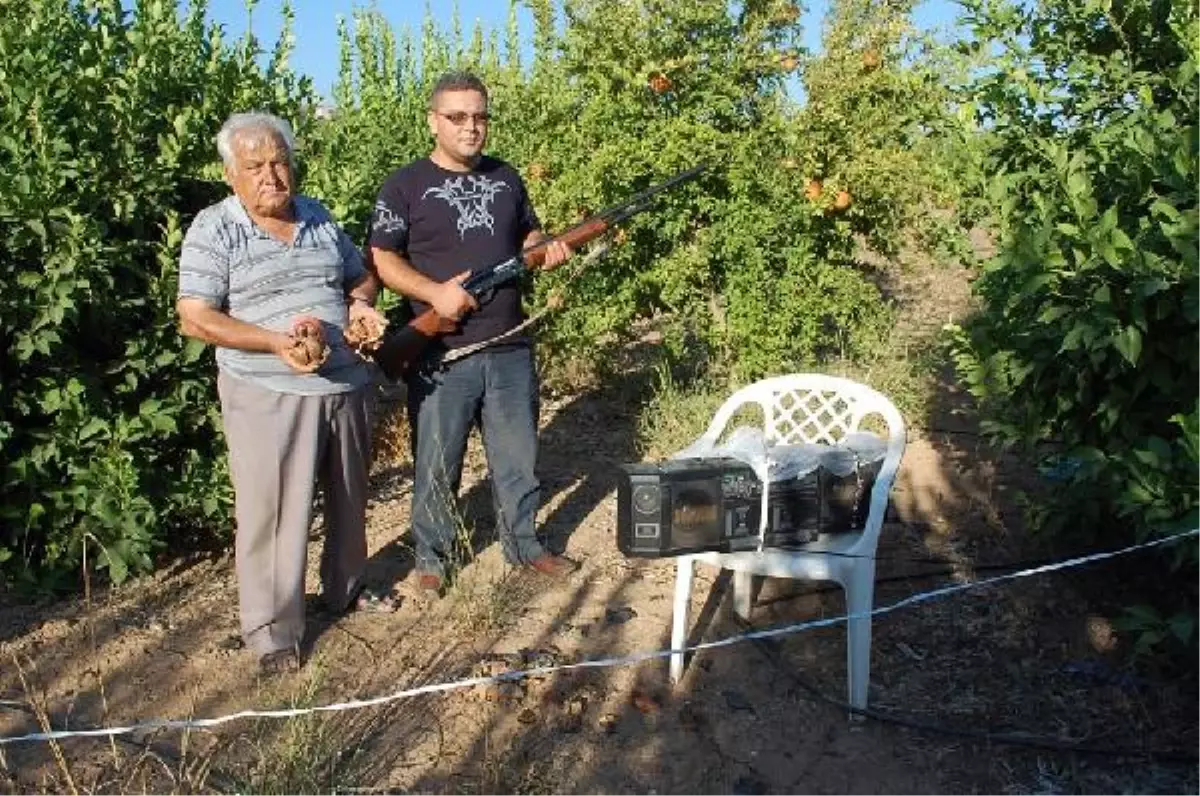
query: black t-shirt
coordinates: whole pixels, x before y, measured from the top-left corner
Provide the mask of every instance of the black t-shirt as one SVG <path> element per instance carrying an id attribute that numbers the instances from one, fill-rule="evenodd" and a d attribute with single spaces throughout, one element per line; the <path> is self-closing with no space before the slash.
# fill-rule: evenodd
<path id="1" fill-rule="evenodd" d="M 425 157 L 393 172 L 382 185 L 373 214 L 369 245 L 403 255 L 418 271 L 437 282 L 445 281 L 464 271 L 485 268 L 517 255 L 527 234 L 541 226 L 528 197 L 524 183 L 516 170 L 501 160 L 484 156 L 473 170 L 465 172 L 447 170 Z M 457 331 L 442 338 L 447 348 L 455 348 L 485 340 L 512 329 L 523 320 L 519 284 L 510 283 L 495 290 L 491 298 L 485 296 L 479 309 L 466 317 Z M 423 302 L 409 300 L 415 314 L 429 308 Z"/>

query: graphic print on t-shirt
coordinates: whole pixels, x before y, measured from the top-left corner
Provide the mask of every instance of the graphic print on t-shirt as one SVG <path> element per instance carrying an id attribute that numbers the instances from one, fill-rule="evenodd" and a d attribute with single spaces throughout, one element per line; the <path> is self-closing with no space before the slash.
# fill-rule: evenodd
<path id="1" fill-rule="evenodd" d="M 489 180 L 486 176 L 471 174 L 453 178 L 447 178 L 441 187 L 433 187 L 426 190 L 422 198 L 433 195 L 444 200 L 458 212 L 457 228 L 461 238 L 465 236 L 467 230 L 484 226 L 494 235 L 494 218 L 489 208 L 498 192 L 509 189 L 507 182 Z"/>
<path id="2" fill-rule="evenodd" d="M 372 229 L 381 231 L 382 233 L 389 234 L 398 231 L 403 232 L 407 226 L 403 218 L 394 213 L 390 207 L 381 200 L 376 202 L 374 216 L 372 223 Z"/>

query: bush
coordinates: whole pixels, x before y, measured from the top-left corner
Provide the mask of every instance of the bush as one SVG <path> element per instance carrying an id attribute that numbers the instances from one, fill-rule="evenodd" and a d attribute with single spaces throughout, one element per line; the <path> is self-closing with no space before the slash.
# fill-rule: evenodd
<path id="1" fill-rule="evenodd" d="M 1186 518 L 1194 525 L 1197 495 L 1197 163 L 1197 17 L 1194 3 L 1138 0 L 1118 4 L 1046 1 L 1028 10 L 1003 3 L 969 3 L 979 50 L 1000 55 L 972 89 L 982 121 L 991 131 L 988 167 L 999 224 L 999 251 L 975 283 L 983 312 L 957 335 L 958 369 L 989 418 L 986 429 L 1005 443 L 1031 448 L 1052 442 L 1057 459 L 1045 463 L 1065 485 L 1060 502 L 1038 517 L 1049 532 L 1073 531 L 1092 538 L 1107 530 L 1140 540 Z"/>
<path id="2" fill-rule="evenodd" d="M 268 107 L 296 119 L 305 88 L 282 68 L 283 49 L 265 70 L 254 63 L 259 52 L 252 39 L 229 48 L 217 30 L 204 27 L 204 4 L 193 4 L 186 18 L 178 19 L 174 2 L 145 0 L 127 14 L 119 1 L 83 3 L 66 0 L 0 2 L 0 285 L 0 366 L 5 378 L 0 400 L 0 567 L 6 581 L 54 587 L 75 569 L 86 536 L 104 547 L 96 562 L 117 582 L 131 569 L 148 570 L 155 550 L 190 527 L 225 528 L 229 494 L 210 353 L 177 333 L 173 311 L 181 233 L 195 211 L 227 193 L 202 177 L 213 172 L 213 138 L 223 119 L 236 108 Z"/>

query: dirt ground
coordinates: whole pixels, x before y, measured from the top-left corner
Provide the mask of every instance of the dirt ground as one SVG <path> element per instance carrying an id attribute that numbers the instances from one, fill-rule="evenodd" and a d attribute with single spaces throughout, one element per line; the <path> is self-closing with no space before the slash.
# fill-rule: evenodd
<path id="1" fill-rule="evenodd" d="M 1125 640 L 1112 632 L 1106 584 L 1119 582 L 1131 562 L 1121 560 L 979 588 L 878 616 L 874 621 L 869 706 L 887 717 L 852 719 L 837 702 L 845 697 L 845 634 L 841 625 L 698 652 L 674 689 L 661 659 L 617 667 L 577 669 L 506 685 L 444 691 L 367 708 L 287 720 L 235 720 L 210 730 L 141 732 L 116 738 L 1 746 L 0 791 L 112 791 L 815 793 L 1197 793 L 1197 764 L 1139 757 L 1145 750 L 1196 752 L 1197 684 L 1122 670 Z M 393 615 L 354 614 L 335 620 L 310 610 L 309 660 L 303 672 L 260 683 L 250 653 L 237 648 L 236 586 L 229 555 L 181 560 L 153 576 L 91 597 L 37 605 L 5 599 L 0 616 L 0 736 L 38 731 L 40 711 L 55 729 L 122 725 L 155 718 L 213 717 L 251 708 L 322 705 L 509 669 L 621 656 L 668 647 L 674 575 L 672 560 L 626 560 L 615 545 L 617 465 L 638 459 L 635 423 L 647 393 L 628 383 L 570 396 L 546 396 L 541 437 L 543 501 L 540 523 L 550 542 L 583 565 L 567 583 L 507 568 L 494 541 L 485 462 L 473 439 L 463 489 L 467 525 L 475 529 L 467 566 L 441 599 L 420 599 L 408 587 L 412 558 L 407 543 L 411 472 L 394 430 L 386 430 L 369 509 L 370 581 L 403 595 L 401 609 Z M 1039 486 L 1023 465 L 984 446 L 963 395 L 943 381 L 926 417 L 909 418 L 909 442 L 880 544 L 875 604 L 881 607 L 939 586 L 994 577 L 1038 554 L 1021 527 L 1017 491 Z M 948 267 L 910 275 L 897 299 L 914 339 L 966 307 L 966 272 Z M 768 580 L 758 593 L 751 621 L 757 628 L 843 614 L 842 594 L 830 584 Z M 721 639 L 746 630 L 730 611 L 728 576 L 700 567 L 693 591 L 693 643 Z M 1090 754 L 1018 746 L 980 738 L 982 732 L 1089 748 Z M 310 590 L 315 590 L 321 531 L 318 520 L 310 553 Z"/>

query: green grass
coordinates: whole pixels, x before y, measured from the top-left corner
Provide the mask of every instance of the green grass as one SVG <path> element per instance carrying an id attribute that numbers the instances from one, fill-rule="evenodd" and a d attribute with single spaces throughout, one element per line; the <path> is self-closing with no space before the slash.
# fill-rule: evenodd
<path id="1" fill-rule="evenodd" d="M 713 415 L 729 394 L 723 384 L 719 387 L 706 384 L 695 384 L 689 387 L 679 385 L 665 370 L 661 368 L 657 386 L 651 399 L 639 415 L 637 429 L 639 451 L 647 459 L 664 459 L 687 446 L 705 431 Z"/>
<path id="2" fill-rule="evenodd" d="M 841 359 L 810 368 L 812 372 L 845 377 L 869 385 L 892 400 L 910 428 L 924 425 L 936 401 L 939 374 L 949 360 L 938 335 L 932 339 L 904 342 L 884 340 L 876 351 L 858 361 Z M 652 397 L 638 417 L 638 447 L 643 457 L 653 460 L 668 458 L 691 443 L 706 430 L 714 414 L 739 385 L 729 385 L 723 379 L 710 382 L 696 380 L 686 386 L 680 384 L 661 372 Z M 761 413 L 744 410 L 727 423 L 726 433 L 741 424 L 761 425 Z"/>

